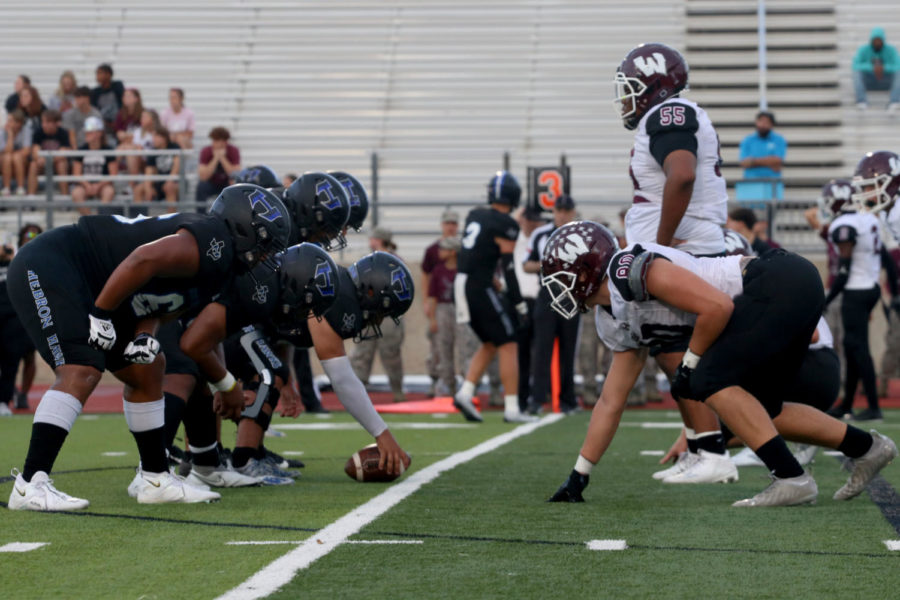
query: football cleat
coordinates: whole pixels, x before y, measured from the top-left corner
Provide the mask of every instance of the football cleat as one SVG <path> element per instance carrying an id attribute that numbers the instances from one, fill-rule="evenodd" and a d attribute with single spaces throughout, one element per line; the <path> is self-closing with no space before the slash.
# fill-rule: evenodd
<path id="1" fill-rule="evenodd" d="M 483 418 L 481 414 L 472 402 L 471 398 L 466 398 L 458 395 L 454 397 L 453 406 L 461 412 L 467 421 L 478 422 L 483 422 Z"/>
<path id="2" fill-rule="evenodd" d="M 818 489 L 814 479 L 805 471 L 802 475 L 790 478 L 777 478 L 772 475 L 772 483 L 759 493 L 752 497 L 740 500 L 732 504 L 733 507 L 789 506 L 805 504 L 814 504 L 818 494 Z"/>
<path id="3" fill-rule="evenodd" d="M 731 459 L 733 463 L 736 467 L 761 467 L 766 465 L 762 462 L 752 449 L 748 447 L 745 447 L 735 454 Z"/>
<path id="4" fill-rule="evenodd" d="M 661 480 L 667 477 L 678 474 L 688 468 L 699 458 L 697 454 L 689 452 L 682 452 L 679 456 L 673 466 L 656 472 L 652 474 L 652 477 L 657 480 Z"/>
<path id="5" fill-rule="evenodd" d="M 678 473 L 662 478 L 663 483 L 676 484 L 723 483 L 738 482 L 738 471 L 728 454 L 717 454 L 700 449 L 697 458 L 690 467 Z"/>
<path id="6" fill-rule="evenodd" d="M 875 409 L 867 408 L 856 413 L 852 418 L 853 421 L 867 421 L 871 423 L 883 421 L 883 415 L 880 409 Z"/>
<path id="7" fill-rule="evenodd" d="M 547 502 L 567 502 L 572 503 L 585 502 L 582 493 L 589 483 L 589 475 L 584 475 L 573 469 L 565 483 L 560 487 Z"/>
<path id="8" fill-rule="evenodd" d="M 255 459 L 251 459 L 243 466 L 235 469 L 235 471 L 248 476 L 261 479 L 262 485 L 270 486 L 275 485 L 289 485 L 294 483 L 294 478 L 287 476 L 281 476 L 276 474 L 279 470 L 274 469 L 270 464 L 258 461 Z"/>
<path id="9" fill-rule="evenodd" d="M 56 489 L 53 485 L 53 480 L 43 471 L 36 472 L 32 477 L 30 482 L 26 482 L 23 476 L 16 468 L 10 472 L 15 478 L 13 489 L 10 495 L 8 506 L 9 510 L 57 511 L 72 511 L 86 508 L 89 504 L 88 500 L 70 496 Z"/>
<path id="10" fill-rule="evenodd" d="M 216 467 L 193 465 L 192 470 L 186 481 L 192 485 L 197 486 L 204 485 L 212 487 L 223 488 L 256 486 L 262 484 L 262 478 L 254 477 L 240 473 L 226 465 L 220 465 Z"/>
<path id="11" fill-rule="evenodd" d="M 296 459 L 288 459 L 267 448 L 263 447 L 266 453 L 266 459 L 270 458 L 274 461 L 276 466 L 281 469 L 293 469 L 304 468 L 305 464 L 301 461 Z"/>
<path id="12" fill-rule="evenodd" d="M 861 457 L 852 460 L 852 468 L 846 484 L 836 491 L 833 497 L 836 500 L 849 500 L 860 494 L 871 480 L 887 465 L 898 456 L 898 450 L 894 442 L 876 431 L 872 430 L 873 443 L 869 451 Z"/>
<path id="13" fill-rule="evenodd" d="M 136 477 L 138 482 L 133 481 L 129 488 L 129 493 L 135 492 L 139 504 L 186 503 L 207 503 L 218 501 L 221 497 L 220 493 L 209 490 L 209 488 L 192 485 L 181 478 L 167 471 L 162 473 L 151 473 L 139 470 Z"/>
<path id="14" fill-rule="evenodd" d="M 518 412 L 505 412 L 504 417 L 504 422 L 518 424 L 532 423 L 539 420 L 539 416 Z"/>

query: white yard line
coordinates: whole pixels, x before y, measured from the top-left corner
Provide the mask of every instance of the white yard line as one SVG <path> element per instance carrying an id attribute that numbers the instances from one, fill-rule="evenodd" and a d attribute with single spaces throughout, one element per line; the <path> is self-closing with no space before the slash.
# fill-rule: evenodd
<path id="1" fill-rule="evenodd" d="M 884 543 L 888 550 L 893 551 L 900 551 L 900 540 L 884 540 Z"/>
<path id="2" fill-rule="evenodd" d="M 627 549 L 627 545 L 626 540 L 615 540 L 610 539 L 606 540 L 591 540 L 586 543 L 587 549 L 595 551 L 618 551 Z"/>
<path id="3" fill-rule="evenodd" d="M 18 553 L 27 552 L 40 548 L 49 544 L 50 543 L 35 543 L 17 542 L 13 542 L 0 546 L 0 552 L 14 552 Z"/>
<path id="4" fill-rule="evenodd" d="M 385 491 L 314 534 L 299 546 L 266 566 L 237 587 L 220 596 L 219 600 L 252 600 L 268 596 L 289 582 L 295 574 L 344 543 L 363 528 L 422 487 L 447 471 L 492 451 L 518 438 L 529 434 L 541 427 L 555 422 L 564 417 L 560 413 L 546 416 L 534 423 L 524 425 L 485 441 L 469 449 L 452 455 L 413 473 Z"/>

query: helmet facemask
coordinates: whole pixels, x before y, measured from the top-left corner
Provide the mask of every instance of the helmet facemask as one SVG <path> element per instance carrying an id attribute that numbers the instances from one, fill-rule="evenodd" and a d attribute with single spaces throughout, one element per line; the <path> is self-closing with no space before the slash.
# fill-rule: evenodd
<path id="1" fill-rule="evenodd" d="M 541 281 L 542 286 L 546 288 L 551 298 L 551 308 L 565 318 L 570 319 L 574 317 L 578 314 L 587 310 L 575 297 L 573 290 L 577 281 L 576 275 L 568 271 L 560 271 L 548 276 L 543 277 Z"/>
<path id="2" fill-rule="evenodd" d="M 638 115 L 638 98 L 644 94 L 648 88 L 646 84 L 639 79 L 627 77 L 622 71 L 617 71 L 614 80 L 614 97 L 613 102 L 617 112 L 622 119 L 626 128 L 632 130 L 636 128 L 640 120 L 641 115 Z"/>
<path id="3" fill-rule="evenodd" d="M 851 200 L 857 209 L 863 212 L 877 213 L 883 210 L 888 209 L 892 206 L 894 199 L 887 191 L 887 187 L 891 184 L 894 176 L 886 173 L 870 178 L 854 177 L 852 181 L 854 189 L 857 191 L 851 195 Z"/>

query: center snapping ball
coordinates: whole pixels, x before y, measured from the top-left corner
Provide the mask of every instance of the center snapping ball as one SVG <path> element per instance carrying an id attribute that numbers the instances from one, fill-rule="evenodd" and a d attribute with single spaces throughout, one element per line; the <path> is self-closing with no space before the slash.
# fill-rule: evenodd
<path id="1" fill-rule="evenodd" d="M 360 482 L 388 482 L 393 481 L 403 474 L 405 469 L 403 463 L 401 462 L 399 474 L 388 473 L 385 466 L 384 470 L 379 468 L 380 453 L 376 444 L 371 444 L 354 453 L 346 462 L 344 470 L 349 477 Z"/>

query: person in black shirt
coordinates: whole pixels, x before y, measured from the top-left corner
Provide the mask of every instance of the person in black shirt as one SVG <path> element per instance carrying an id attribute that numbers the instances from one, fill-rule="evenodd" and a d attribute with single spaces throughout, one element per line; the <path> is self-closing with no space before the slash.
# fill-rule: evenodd
<path id="1" fill-rule="evenodd" d="M 100 111 L 105 125 L 105 130 L 109 135 L 108 143 L 112 145 L 116 143 L 114 131 L 114 121 L 122 106 L 125 87 L 121 81 L 113 80 L 113 70 L 110 64 L 105 63 L 98 66 L 96 70 L 96 80 L 98 85 L 90 91 L 90 104 Z"/>
<path id="2" fill-rule="evenodd" d="M 178 182 L 174 180 L 166 181 L 145 181 L 136 186 L 134 196 L 134 203 L 147 202 L 152 199 L 159 200 L 165 199 L 173 208 L 178 199 Z M 181 157 L 177 155 L 151 155 L 146 158 L 145 175 L 170 175 L 179 173 Z M 153 148 L 160 150 L 179 150 L 180 146 L 171 141 L 169 131 L 162 125 L 157 125 L 153 134 Z"/>
<path id="3" fill-rule="evenodd" d="M 69 132 L 60 126 L 62 115 L 56 110 L 45 110 L 41 116 L 41 127 L 32 135 L 32 160 L 29 166 L 28 183 L 28 194 L 37 194 L 38 186 L 37 177 L 45 172 L 46 165 L 45 158 L 39 155 L 40 150 L 69 150 Z M 64 157 L 55 157 L 53 161 L 55 175 L 68 175 L 68 159 Z M 62 182 L 59 188 L 63 194 L 68 194 L 68 183 Z"/>
<path id="4" fill-rule="evenodd" d="M 260 263 L 270 264 L 270 257 L 286 245 L 290 229 L 286 208 L 276 196 L 259 187 L 245 184 L 226 188 L 211 208 L 211 215 L 177 214 L 132 220 L 116 216 L 82 217 L 76 225 L 59 227 L 23 247 L 10 265 L 7 282 L 10 300 L 42 357 L 55 369 L 56 383 L 45 393 L 36 412 L 24 472 L 17 474 L 9 509 L 46 510 L 74 510 L 86 507 L 89 501 L 68 496 L 52 487 L 48 474 L 78 414 L 106 369 L 125 383 L 124 413 L 140 452 L 142 482 L 136 494 L 139 503 L 215 501 L 219 495 L 186 485 L 169 474 L 165 450 L 163 384 L 165 360 L 159 354 L 159 342 L 153 337 L 158 321 L 210 301 L 227 283 L 232 274 L 244 272 Z M 244 403 L 241 386 L 228 374 L 213 384 L 218 391 L 215 405 L 222 416 L 238 415 Z"/>
<path id="5" fill-rule="evenodd" d="M 73 159 L 73 175 L 86 177 L 86 180 L 75 184 L 72 188 L 71 194 L 73 203 L 81 204 L 88 200 L 99 199 L 104 203 L 110 203 L 115 195 L 115 187 L 111 181 L 99 179 L 104 176 L 118 174 L 118 163 L 114 155 L 105 155 L 88 153 Z M 95 117 L 89 117 L 85 122 L 85 132 L 86 144 L 80 147 L 79 150 L 111 150 L 103 141 L 103 124 L 101 120 Z M 78 210 L 83 216 L 91 213 L 90 209 L 82 207 Z"/>
<path id="6" fill-rule="evenodd" d="M 509 213 L 519 205 L 521 189 L 515 178 L 509 172 L 501 171 L 494 176 L 487 186 L 487 200 L 490 207 L 473 209 L 466 219 L 454 288 L 458 323 L 469 323 L 482 343 L 471 360 L 465 380 L 454 398 L 454 404 L 469 421 L 483 421 L 482 416 L 472 402 L 477 383 L 495 354 L 499 353 L 500 372 L 504 390 L 504 419 L 508 422 L 530 422 L 533 418 L 520 412 L 518 401 L 518 373 L 516 333 L 520 321 L 528 318 L 527 306 L 520 293 L 512 255 L 520 227 Z M 508 293 L 502 297 L 495 288 L 494 277 L 498 267 L 502 269 Z"/>

